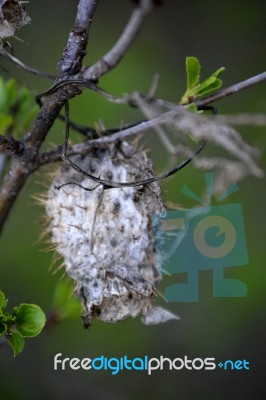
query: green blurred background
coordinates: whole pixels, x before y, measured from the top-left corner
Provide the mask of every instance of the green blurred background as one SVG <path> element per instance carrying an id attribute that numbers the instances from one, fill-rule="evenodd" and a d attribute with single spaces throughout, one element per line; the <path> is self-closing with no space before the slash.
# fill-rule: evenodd
<path id="1" fill-rule="evenodd" d="M 27 341 L 25 351 L 14 360 L 9 346 L 0 347 L 0 399 L 107 399 L 134 398 L 160 399 L 164 398 L 203 399 L 263 398 L 262 391 L 265 386 L 265 278 L 264 274 L 265 260 L 264 252 L 265 222 L 265 179 L 248 178 L 240 183 L 240 190 L 231 196 L 228 202 L 240 202 L 243 208 L 249 258 L 248 265 L 228 269 L 224 276 L 243 280 L 248 285 L 248 297 L 220 299 L 212 297 L 212 272 L 200 272 L 200 299 L 198 303 L 170 303 L 169 308 L 181 316 L 181 320 L 158 326 L 144 327 L 138 319 L 112 325 L 95 321 L 90 331 L 83 330 L 79 318 L 59 324 L 51 333 L 43 332 L 39 337 Z M 101 80 L 101 86 L 118 95 L 135 90 L 146 92 L 154 73 L 161 74 L 157 96 L 173 101 L 179 99 L 185 89 L 185 56 L 190 55 L 198 57 L 203 67 L 203 78 L 221 66 L 227 67 L 223 77 L 225 87 L 264 71 L 266 63 L 265 42 L 265 24 L 266 2 L 239 0 L 231 2 L 205 0 L 199 1 L 168 1 L 150 16 L 138 39 L 117 69 Z M 49 269 L 53 255 L 43 251 L 46 246 L 38 241 L 44 210 L 30 197 L 44 190 L 41 184 L 47 171 L 42 170 L 30 178 L 11 214 L 0 241 L 0 288 L 6 293 L 11 307 L 21 302 L 37 303 L 47 312 L 51 310 L 54 288 L 62 273 L 52 275 Z M 12 41 L 16 57 L 33 66 L 54 73 L 74 21 L 77 1 L 48 0 L 44 2 L 33 1 L 26 7 L 32 18 L 32 24 L 22 29 L 18 36 L 28 42 L 29 46 Z M 243 359 L 250 361 L 250 371 L 161 371 L 149 376 L 142 372 L 122 372 L 114 377 L 110 372 L 53 371 L 53 358 L 58 352 L 67 357 L 91 358 L 101 355 L 117 357 L 125 355 L 132 357 L 150 356 L 181 357 L 214 357 L 218 360 Z M 131 12 L 132 4 L 124 0 L 111 1 L 101 0 L 95 15 L 85 63 L 90 65 L 109 49 L 120 33 Z M 140 114 L 125 107 L 108 104 L 96 95 L 87 92 L 72 101 L 71 118 L 88 126 L 101 119 L 109 127 L 138 119 Z M 180 193 L 185 183 L 200 195 L 204 189 L 204 174 L 189 166 L 163 185 L 164 198 L 187 207 L 198 205 Z M 264 113 L 266 108 L 265 83 L 245 91 L 217 103 L 219 113 L 257 112 Z M 38 92 L 49 88 L 49 82 L 16 69 L 4 60 L 0 63 L 10 71 L 2 76 L 15 76 Z M 248 142 L 264 151 L 265 143 L 265 128 L 244 127 L 239 130 Z M 63 125 L 57 122 L 48 137 L 47 143 L 62 143 Z M 265 168 L 265 151 L 259 164 Z M 153 149 L 155 164 L 161 160 Z M 215 148 L 207 153 L 215 156 Z M 148 139 L 144 142 L 149 147 Z"/>

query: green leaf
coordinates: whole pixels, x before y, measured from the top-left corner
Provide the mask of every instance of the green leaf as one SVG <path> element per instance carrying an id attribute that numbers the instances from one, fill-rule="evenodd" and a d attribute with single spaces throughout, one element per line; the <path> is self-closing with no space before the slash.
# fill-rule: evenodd
<path id="1" fill-rule="evenodd" d="M 8 134 L 12 128 L 12 136 L 17 139 L 27 131 L 37 113 L 38 109 L 34 101 L 33 95 L 29 89 L 19 85 L 15 79 L 3 80 L 0 76 L 0 131 L 2 135 Z"/>
<path id="2" fill-rule="evenodd" d="M 2 308 L 1 310 L 0 308 L 0 321 L 3 322 L 8 322 L 12 323 L 12 316 L 7 312 L 6 308 Z"/>
<path id="3" fill-rule="evenodd" d="M 6 334 L 7 330 L 8 329 L 7 324 L 2 321 L 1 320 L 1 316 L 0 319 L 0 336 L 4 336 L 2 335 Z"/>
<path id="4" fill-rule="evenodd" d="M 7 302 L 9 301 L 5 298 L 5 294 L 1 291 L 0 292 L 0 309 L 5 308 L 6 308 Z"/>
<path id="5" fill-rule="evenodd" d="M 3 79 L 3 78 L 0 77 L 0 112 L 1 114 L 5 112 L 6 96 L 5 83 Z"/>
<path id="6" fill-rule="evenodd" d="M 46 321 L 45 315 L 39 306 L 32 304 L 20 304 L 19 307 L 14 308 L 14 314 L 16 327 L 22 336 L 27 337 L 32 337 L 36 336 L 40 333 L 44 326 Z"/>
<path id="7" fill-rule="evenodd" d="M 199 80 L 200 76 L 201 66 L 198 59 L 195 57 L 187 57 L 186 60 L 187 85 L 186 91 L 182 97 L 180 103 L 182 105 L 186 105 L 192 103 L 196 98 L 204 95 L 208 95 L 217 90 L 222 86 L 222 80 L 218 78 L 225 69 L 224 66 L 218 69 L 204 81 L 201 84 Z"/>
<path id="8" fill-rule="evenodd" d="M 8 339 L 8 342 L 12 348 L 13 349 L 14 357 L 21 353 L 24 348 L 25 342 L 25 341 L 22 335 L 18 332 L 12 332 L 12 336 Z"/>
<path id="9" fill-rule="evenodd" d="M 198 59 L 195 57 L 186 57 L 186 63 L 187 83 L 187 90 L 189 90 L 195 87 L 199 82 L 201 66 Z"/>
<path id="10" fill-rule="evenodd" d="M 210 94 L 210 93 L 219 89 L 222 85 L 222 80 L 212 76 L 208 77 L 203 83 L 200 84 L 197 90 L 196 95 L 199 96 Z"/>
<path id="11" fill-rule="evenodd" d="M 4 135 L 9 127 L 12 125 L 13 121 L 13 119 L 11 115 L 0 115 L 0 132 Z"/>
<path id="12" fill-rule="evenodd" d="M 225 70 L 225 67 L 222 67 L 220 68 L 211 75 L 212 76 L 213 76 L 217 78 L 221 75 L 221 72 L 222 74 Z"/>
<path id="13" fill-rule="evenodd" d="M 6 101 L 7 103 L 7 107 L 10 108 L 15 104 L 17 98 L 18 92 L 17 87 L 17 83 L 15 79 L 11 78 L 6 82 L 5 87 L 7 97 Z"/>

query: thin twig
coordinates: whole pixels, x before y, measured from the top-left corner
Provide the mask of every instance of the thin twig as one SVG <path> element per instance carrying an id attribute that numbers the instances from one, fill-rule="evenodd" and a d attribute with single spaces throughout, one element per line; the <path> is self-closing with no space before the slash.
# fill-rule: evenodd
<path id="1" fill-rule="evenodd" d="M 6 176 L 3 183 L 2 187 L 0 191 L 0 232 L 18 195 L 25 184 L 28 174 L 23 168 L 23 164 L 17 158 L 13 158 L 11 166 L 10 171 Z"/>
<path id="2" fill-rule="evenodd" d="M 124 140 L 131 136 L 134 136 L 149 130 L 154 127 L 163 124 L 171 118 L 172 119 L 176 118 L 178 114 L 180 115 L 185 110 L 183 106 L 177 106 L 176 104 L 165 101 L 161 99 L 148 99 L 149 102 L 153 102 L 158 106 L 172 110 L 166 112 L 155 118 L 150 120 L 141 122 L 117 131 L 110 136 L 105 136 L 105 135 L 90 141 L 75 145 L 68 150 L 68 155 L 84 154 L 96 145 L 100 146 Z M 220 100 L 230 94 L 231 95 L 238 93 L 242 90 L 259 83 L 265 79 L 265 74 L 261 74 L 254 77 L 250 78 L 235 85 L 233 85 L 219 92 L 219 96 L 216 96 L 215 100 L 213 100 L 215 95 L 210 96 L 202 100 L 198 100 L 196 103 L 198 107 L 205 106 L 212 102 Z M 62 145 L 57 148 L 41 154 L 39 160 L 40 166 L 45 165 L 51 162 L 61 161 L 61 155 Z M 134 101 L 133 96 L 126 96 L 131 105 Z M 67 85 L 67 82 L 61 82 L 61 85 Z M 237 85 L 238 90 L 234 90 Z M 263 126 L 263 121 L 259 123 Z M 250 123 L 252 124 L 250 117 L 249 119 Z M 112 133 L 112 130 L 106 131 Z M 259 121 L 262 121 L 261 117 Z"/>
<path id="3" fill-rule="evenodd" d="M 266 126 L 266 114 L 235 114 L 231 115 L 220 115 L 216 117 L 216 121 L 219 123 L 225 123 L 230 125 L 241 126 Z"/>
<path id="4" fill-rule="evenodd" d="M 151 120 L 141 122 L 138 124 L 122 130 L 109 136 L 102 137 L 79 144 L 75 145 L 68 149 L 68 155 L 70 156 L 78 154 L 84 154 L 95 146 L 103 146 L 118 141 L 122 141 L 131 136 L 134 136 L 149 130 L 155 126 L 165 123 L 167 118 L 169 115 L 172 117 L 176 116 L 176 111 L 172 111 L 163 114 L 158 117 Z M 44 165 L 54 161 L 58 161 L 62 159 L 61 152 L 62 146 L 57 147 L 59 148 L 41 154 L 39 161 L 40 165 Z"/>
<path id="5" fill-rule="evenodd" d="M 22 69 L 26 71 L 35 75 L 43 77 L 49 79 L 53 80 L 57 77 L 54 75 L 50 74 L 38 69 L 28 66 L 18 59 L 9 53 L 1 46 L 0 47 L 0 55 L 1 55 L 13 63 L 20 69 Z"/>
<path id="6" fill-rule="evenodd" d="M 227 88 L 221 90 L 201 100 L 195 102 L 196 105 L 200 107 L 203 106 L 208 105 L 219 100 L 232 95 L 239 92 L 251 87 L 252 86 L 262 82 L 266 80 L 266 72 L 262 73 L 248 79 L 231 86 Z"/>
<path id="7" fill-rule="evenodd" d="M 95 84 L 94 82 L 81 78 L 70 78 L 56 83 L 50 88 L 44 92 L 41 93 L 36 96 L 36 99 L 37 103 L 40 103 L 41 98 L 45 96 L 48 96 L 54 93 L 58 92 L 59 89 L 64 88 L 68 86 L 71 87 L 75 86 L 77 89 L 77 91 L 82 90 L 83 87 L 92 90 L 106 98 L 109 101 L 113 103 L 120 104 L 124 104 L 129 103 L 130 98 L 128 100 L 127 96 L 121 97 L 114 96 Z"/>
<path id="8" fill-rule="evenodd" d="M 87 177 L 93 181 L 103 185 L 105 189 L 123 187 L 140 186 L 162 180 L 174 174 L 178 171 L 182 169 L 194 159 L 202 150 L 205 147 L 206 143 L 205 141 L 201 141 L 195 151 L 193 152 L 191 157 L 185 160 L 178 165 L 166 172 L 160 175 L 147 178 L 142 180 L 126 182 L 107 181 L 98 177 L 96 177 L 84 170 L 72 161 L 69 157 L 67 152 L 69 139 L 69 103 L 67 100 L 65 103 L 66 129 L 65 127 L 65 141 L 62 150 L 62 158 L 66 164 L 74 169 L 81 174 Z M 62 185 L 57 188 L 59 189 L 66 184 Z"/>
<path id="9" fill-rule="evenodd" d="M 96 80 L 114 68 L 120 61 L 132 44 L 140 30 L 147 16 L 152 10 L 154 7 L 151 0 L 141 0 L 138 6 L 134 9 L 128 22 L 124 30 L 118 40 L 110 51 L 109 51 L 97 62 L 92 66 L 88 68 L 83 68 L 82 73 L 82 78 L 89 80 Z"/>
<path id="10" fill-rule="evenodd" d="M 105 98 L 112 103 L 121 104 L 125 104 L 127 103 L 131 106 L 138 107 L 138 102 L 135 97 L 137 96 L 138 100 L 142 98 L 148 103 L 153 103 L 158 106 L 166 108 L 168 110 L 176 110 L 177 106 L 176 104 L 161 99 L 151 98 L 150 95 L 142 95 L 138 93 L 134 93 L 131 95 L 125 95 L 122 97 L 118 97 L 111 94 L 100 87 L 93 82 L 89 80 L 81 78 L 71 78 L 57 83 L 44 92 L 36 96 L 36 100 L 39 101 L 41 97 L 50 95 L 57 92 L 61 88 L 69 86 L 77 86 L 79 91 L 83 87 L 84 87 L 94 91 Z M 195 101 L 194 103 L 198 108 L 202 108 L 214 102 L 239 92 L 263 81 L 266 80 L 266 72 L 258 75 L 238 83 L 239 84 L 232 85 L 212 95 L 200 100 Z"/>
<path id="11" fill-rule="evenodd" d="M 122 124 L 118 127 L 111 128 L 107 129 L 104 127 L 97 127 L 97 129 L 84 125 L 75 122 L 71 120 L 69 120 L 69 124 L 70 128 L 81 134 L 87 138 L 88 139 L 96 139 L 103 136 L 109 136 L 113 134 L 121 131 L 128 128 L 135 126 L 139 124 L 144 121 L 137 121 L 133 123 Z M 65 122 L 65 118 L 62 114 L 58 115 L 58 119 Z"/>
<path id="12" fill-rule="evenodd" d="M 137 102 L 138 106 L 147 119 L 150 120 L 154 118 L 159 115 L 158 108 L 151 105 L 142 98 L 142 96 L 136 96 L 137 98 Z M 155 125 L 154 128 L 158 136 L 162 143 L 165 147 L 168 152 L 172 157 L 174 159 L 176 155 L 176 149 L 167 135 L 160 125 Z"/>

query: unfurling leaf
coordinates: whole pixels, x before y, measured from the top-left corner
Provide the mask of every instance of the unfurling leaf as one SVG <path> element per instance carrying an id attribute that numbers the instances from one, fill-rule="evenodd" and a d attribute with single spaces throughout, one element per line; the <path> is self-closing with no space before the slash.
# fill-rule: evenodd
<path id="1" fill-rule="evenodd" d="M 39 306 L 32 304 L 21 304 L 15 308 L 13 314 L 15 318 L 16 327 L 18 331 L 22 336 L 27 337 L 32 337 L 36 336 L 40 333 L 44 326 L 46 321 L 45 315 Z"/>
<path id="2" fill-rule="evenodd" d="M 5 297 L 4 293 L 1 291 L 0 292 L 0 311 L 1 309 L 6 307 L 8 301 L 7 300 Z"/>
<path id="3" fill-rule="evenodd" d="M 186 63 L 187 83 L 187 89 L 191 89 L 195 87 L 199 82 L 201 66 L 198 59 L 195 57 L 186 57 Z"/>
<path id="4" fill-rule="evenodd" d="M 222 67 L 217 70 L 201 83 L 200 82 L 200 77 L 201 65 L 196 57 L 186 57 L 187 87 L 186 91 L 182 97 L 180 103 L 182 105 L 186 105 L 192 103 L 196 98 L 201 96 L 208 95 L 219 89 L 222 85 L 222 80 L 218 78 L 225 69 L 226 68 Z"/>
<path id="5" fill-rule="evenodd" d="M 21 353 L 24 348 L 25 342 L 25 340 L 22 335 L 18 332 L 12 332 L 12 333 L 9 339 L 8 338 L 8 342 L 12 348 L 13 349 L 14 357 Z"/>

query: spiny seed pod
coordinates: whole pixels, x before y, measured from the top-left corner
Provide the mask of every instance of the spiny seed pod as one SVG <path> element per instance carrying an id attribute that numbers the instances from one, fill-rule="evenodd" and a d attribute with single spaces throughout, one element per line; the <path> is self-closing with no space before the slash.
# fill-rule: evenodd
<path id="1" fill-rule="evenodd" d="M 85 308 L 84 325 L 89 326 L 93 317 L 108 322 L 117 322 L 131 316 L 141 315 L 144 324 L 155 324 L 178 318 L 168 311 L 153 305 L 156 288 L 161 280 L 161 276 L 156 260 L 155 241 L 153 225 L 154 218 L 160 216 L 164 210 L 160 195 L 160 189 L 157 183 L 135 187 L 111 188 L 106 190 L 72 168 L 62 165 L 56 172 L 55 177 L 50 187 L 46 204 L 46 211 L 48 215 L 52 241 L 56 246 L 58 253 L 63 257 L 67 274 L 76 282 L 76 291 Z M 94 148 L 85 156 L 75 156 L 72 160 L 84 170 L 93 175 L 109 181 L 126 182 L 152 177 L 151 163 L 144 152 L 138 151 L 130 144 L 124 142 L 104 149 Z M 69 182 L 73 183 L 63 186 L 59 191 L 56 187 Z M 95 187 L 93 191 L 83 189 Z"/>
<path id="2" fill-rule="evenodd" d="M 24 9 L 23 3 L 27 3 L 27 1 L 7 0 L 0 0 L 0 38 L 3 39 L 14 36 L 17 30 L 18 30 L 23 26 L 31 22 L 30 18 Z"/>

